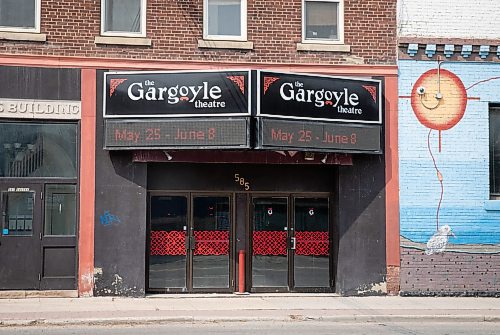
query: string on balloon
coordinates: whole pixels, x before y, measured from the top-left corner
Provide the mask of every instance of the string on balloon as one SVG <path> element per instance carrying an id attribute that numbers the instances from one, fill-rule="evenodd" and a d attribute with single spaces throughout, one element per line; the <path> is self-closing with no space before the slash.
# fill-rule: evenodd
<path id="1" fill-rule="evenodd" d="M 428 135 L 427 143 L 428 147 L 428 150 L 432 159 L 434 167 L 436 171 L 438 180 L 440 184 L 441 189 L 440 198 L 438 204 L 438 206 L 436 212 L 436 230 L 439 230 L 439 215 L 442 202 L 444 193 L 443 177 L 438 167 L 437 166 L 436 160 L 433 154 L 430 143 L 430 139 L 432 131 L 432 129 L 430 129 Z"/>

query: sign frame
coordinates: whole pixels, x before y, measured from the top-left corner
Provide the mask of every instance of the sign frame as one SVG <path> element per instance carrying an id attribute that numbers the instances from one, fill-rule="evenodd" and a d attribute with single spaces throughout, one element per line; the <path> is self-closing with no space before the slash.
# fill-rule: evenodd
<path id="1" fill-rule="evenodd" d="M 115 150 L 170 150 L 193 149 L 198 149 L 202 150 L 211 149 L 227 149 L 231 150 L 236 149 L 251 149 L 250 140 L 251 136 L 250 129 L 250 118 L 246 117 L 224 118 L 219 118 L 213 117 L 215 118 L 192 119 L 194 118 L 156 119 L 108 119 L 104 119 L 103 145 L 103 149 L 108 151 Z M 241 121 L 245 122 L 245 135 L 246 139 L 244 145 L 215 145 L 211 146 L 196 144 L 198 145 L 172 145 L 140 146 L 142 145 L 134 146 L 130 145 L 126 146 L 111 146 L 106 144 L 107 126 L 108 122 L 122 124 L 150 123 L 155 122 L 155 127 L 161 127 L 161 123 L 165 123 L 172 124 L 176 122 L 200 122 L 200 124 L 204 122 L 223 122 L 225 121 Z"/>
<path id="2" fill-rule="evenodd" d="M 323 153 L 350 153 L 373 154 L 384 154 L 384 146 L 382 132 L 383 134 L 383 125 L 375 124 L 352 124 L 328 122 L 324 122 L 315 120 L 300 124 L 295 122 L 298 127 L 306 125 L 317 126 L 327 126 L 345 128 L 346 130 L 350 128 L 370 128 L 378 131 L 379 146 L 379 150 L 359 149 L 350 149 L 334 148 L 311 146 L 285 146 L 264 144 L 264 137 L 263 124 L 266 120 L 294 124 L 294 120 L 289 120 L 270 118 L 259 118 L 257 124 L 257 136 L 256 141 L 257 141 L 255 149 L 260 150 L 296 151 L 322 152 Z"/>
<path id="3" fill-rule="evenodd" d="M 383 107 L 384 103 L 382 94 L 383 86 L 383 80 L 366 77 L 355 77 L 335 76 L 306 73 L 285 72 L 261 70 L 257 70 L 256 80 L 257 84 L 256 101 L 256 117 L 263 117 L 294 120 L 303 120 L 327 122 L 355 123 L 358 124 L 383 124 Z M 294 75 L 308 77 L 325 78 L 334 80 L 336 79 L 354 81 L 366 81 L 376 83 L 378 86 L 378 97 L 379 101 L 378 116 L 378 120 L 374 121 L 355 120 L 343 119 L 334 119 L 324 118 L 306 117 L 290 116 L 275 114 L 268 114 L 261 111 L 261 73 L 264 72 L 279 75 Z"/>
<path id="4" fill-rule="evenodd" d="M 222 70 L 188 70 L 166 71 L 114 71 L 104 72 L 103 79 L 103 119 L 127 119 L 136 118 L 134 119 L 143 118 L 185 118 L 208 117 L 219 117 L 217 116 L 228 117 L 251 116 L 252 106 L 251 104 L 252 100 L 252 70 L 246 69 L 231 69 L 226 71 Z M 151 114 L 119 115 L 107 115 L 106 112 L 107 77 L 110 75 L 136 75 L 159 74 L 180 74 L 184 73 L 188 74 L 205 73 L 229 73 L 231 72 L 246 72 L 248 76 L 248 80 L 247 109 L 245 113 L 224 113 L 210 114 L 206 113 L 202 114 L 184 114 L 180 113 L 176 114 Z"/>

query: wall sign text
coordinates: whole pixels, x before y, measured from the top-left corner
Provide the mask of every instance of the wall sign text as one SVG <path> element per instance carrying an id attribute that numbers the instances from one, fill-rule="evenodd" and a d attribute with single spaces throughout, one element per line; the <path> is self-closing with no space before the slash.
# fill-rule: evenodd
<path id="1" fill-rule="evenodd" d="M 81 103 L 77 101 L 41 100 L 15 99 L 0 99 L 0 118 L 11 118 L 34 119 L 52 119 L 75 120 L 81 119 Z"/>
<path id="2" fill-rule="evenodd" d="M 198 72 L 119 72 L 105 73 L 104 112 L 104 117 L 172 117 L 197 116 L 241 116 L 250 114 L 249 98 L 250 94 L 250 71 L 226 71 L 216 72 L 200 71 Z"/>
<path id="3" fill-rule="evenodd" d="M 261 119 L 259 123 L 259 139 L 258 147 L 264 149 L 285 149 L 325 151 L 359 152 L 372 153 L 381 153 L 381 126 L 377 125 L 357 125 L 337 124 L 322 122 L 301 122 L 285 120 Z"/>
<path id="4" fill-rule="evenodd" d="M 199 149 L 210 148 L 249 148 L 248 120 L 244 118 L 235 118 L 231 119 L 227 118 L 213 118 L 208 119 L 172 119 L 132 121 L 124 120 L 105 120 L 105 141 L 104 145 L 105 149 L 150 148 L 195 148 Z"/>
<path id="5" fill-rule="evenodd" d="M 379 124 L 382 123 L 382 105 L 381 84 L 380 80 L 357 78 L 345 78 L 325 76 L 317 76 L 259 71 L 258 109 L 257 116 L 263 116 L 294 119 L 306 119 L 313 120 Z"/>

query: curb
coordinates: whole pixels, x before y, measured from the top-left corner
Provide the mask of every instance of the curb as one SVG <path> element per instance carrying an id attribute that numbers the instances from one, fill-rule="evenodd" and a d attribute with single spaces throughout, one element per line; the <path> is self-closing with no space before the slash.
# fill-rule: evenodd
<path id="1" fill-rule="evenodd" d="M 0 321 L 0 328 L 9 327 L 26 327 L 49 326 L 57 327 L 68 326 L 113 326 L 162 324 L 177 323 L 190 323 L 199 322 L 203 323 L 222 322 L 250 322 L 255 321 L 266 322 L 306 322 L 310 321 L 323 322 L 340 322 L 344 323 L 357 322 L 500 322 L 500 316 L 482 315 L 346 315 L 318 316 L 296 315 L 263 317 L 259 316 L 251 317 L 244 316 L 226 317 L 179 316 L 167 317 L 134 317 L 100 318 L 60 319 L 28 319 L 22 320 L 16 319 Z"/>

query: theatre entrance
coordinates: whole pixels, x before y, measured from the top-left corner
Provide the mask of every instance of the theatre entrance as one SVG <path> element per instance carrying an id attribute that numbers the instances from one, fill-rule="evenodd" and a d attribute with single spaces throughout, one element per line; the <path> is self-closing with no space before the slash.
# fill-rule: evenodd
<path id="1" fill-rule="evenodd" d="M 335 167 L 268 166 L 224 164 L 148 164 L 148 233 L 146 265 L 147 291 L 152 293 L 185 292 L 238 292 L 239 252 L 245 252 L 245 291 L 258 292 L 331 292 L 334 287 L 334 253 Z M 234 179 L 245 178 L 249 183 L 249 190 Z"/>
<path id="2" fill-rule="evenodd" d="M 149 289 L 153 291 L 182 292 L 205 291 L 231 291 L 234 283 L 230 264 L 232 237 L 232 196 L 225 194 L 159 194 L 151 193 L 150 198 L 150 237 L 149 268 Z"/>
<path id="3" fill-rule="evenodd" d="M 251 249 L 251 285 L 252 291 L 329 291 L 333 284 L 331 276 L 329 198 L 327 195 L 318 196 L 296 194 L 287 196 L 252 196 Z"/>

